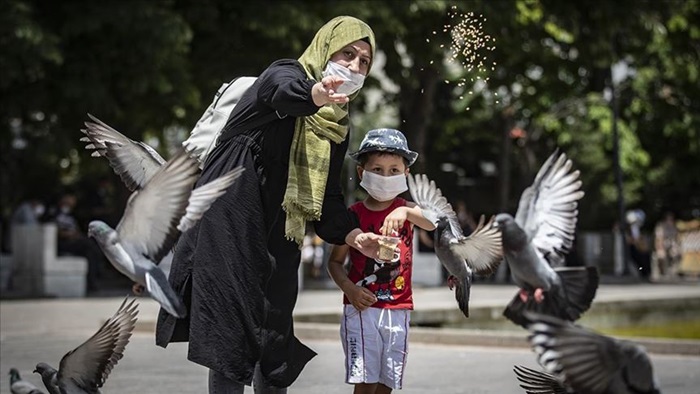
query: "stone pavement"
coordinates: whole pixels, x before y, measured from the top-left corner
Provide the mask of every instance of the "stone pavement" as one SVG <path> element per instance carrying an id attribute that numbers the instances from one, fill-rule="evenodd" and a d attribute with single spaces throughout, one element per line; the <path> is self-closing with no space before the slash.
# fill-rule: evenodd
<path id="1" fill-rule="evenodd" d="M 113 314 L 121 301 L 121 297 L 103 298 L 0 301 L 0 394 L 10 393 L 7 373 L 11 367 L 17 367 L 25 378 L 43 388 L 38 375 L 30 373 L 38 361 L 45 361 L 57 367 L 62 356 L 91 336 L 103 320 Z M 519 364 L 537 368 L 532 351 L 523 347 L 492 347 L 434 344 L 445 341 L 439 335 L 445 330 L 413 329 L 403 393 L 522 393 L 512 372 L 512 365 Z M 148 298 L 140 298 L 139 326 L 125 352 L 125 356 L 115 368 L 104 387 L 103 393 L 206 393 L 206 370 L 186 360 L 186 344 L 175 344 L 164 350 L 155 346 L 151 330 L 159 306 Z M 289 393 L 320 393 L 351 392 L 351 387 L 343 383 L 344 374 L 342 350 L 337 336 L 338 325 L 304 323 L 297 325 L 297 331 L 302 340 L 319 353 L 306 368 Z M 695 393 L 700 385 L 700 352 L 693 351 L 693 355 L 651 354 L 656 374 L 665 393 Z M 646 300 L 700 298 L 700 287 L 697 283 L 674 284 L 601 285 L 595 303 Z M 295 315 L 300 319 L 318 314 L 334 314 L 340 310 L 340 293 L 335 290 L 307 291 L 301 293 Z M 477 284 L 472 290 L 472 307 L 489 306 L 502 308 L 515 292 L 515 286 Z M 415 289 L 416 312 L 454 308 L 453 293 L 443 288 Z M 698 340 L 691 343 L 698 350 Z"/>

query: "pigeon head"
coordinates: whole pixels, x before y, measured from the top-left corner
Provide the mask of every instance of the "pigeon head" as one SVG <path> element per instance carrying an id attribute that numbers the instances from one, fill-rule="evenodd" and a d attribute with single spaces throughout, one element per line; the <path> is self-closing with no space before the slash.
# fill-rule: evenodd
<path id="1" fill-rule="evenodd" d="M 495 227 L 500 228 L 504 228 L 511 223 L 514 223 L 514 218 L 509 214 L 505 213 L 501 213 L 497 215 L 496 215 L 493 222 L 492 226 Z"/>
<path id="2" fill-rule="evenodd" d="M 37 364 L 35 370 L 32 372 L 41 374 L 42 380 L 46 379 L 50 379 L 53 374 L 57 372 L 54 368 L 49 365 L 45 363 L 42 362 Z"/>
<path id="3" fill-rule="evenodd" d="M 11 385 L 15 383 L 17 381 L 21 379 L 21 377 L 18 370 L 15 368 L 11 368 L 9 372 L 10 378 L 10 383 Z"/>
<path id="4" fill-rule="evenodd" d="M 435 223 L 436 227 L 436 234 L 441 235 L 443 231 L 445 231 L 450 225 L 448 218 L 445 216 L 441 216 L 443 217 L 439 217 Z"/>
<path id="5" fill-rule="evenodd" d="M 502 213 L 496 216 L 492 225 L 493 226 L 499 228 L 501 232 L 504 249 L 515 250 L 520 250 L 526 245 L 528 241 L 526 234 L 518 225 L 510 214 Z"/>
<path id="6" fill-rule="evenodd" d="M 451 227 L 449 220 L 446 216 L 441 216 L 434 222 L 436 226 L 434 233 L 434 237 L 435 247 L 438 248 L 446 246 L 450 242 L 449 240 L 453 238 Z"/>
<path id="7" fill-rule="evenodd" d="M 113 231 L 110 226 L 105 223 L 101 221 L 96 220 L 90 222 L 88 226 L 88 236 L 97 239 L 104 239 Z"/>

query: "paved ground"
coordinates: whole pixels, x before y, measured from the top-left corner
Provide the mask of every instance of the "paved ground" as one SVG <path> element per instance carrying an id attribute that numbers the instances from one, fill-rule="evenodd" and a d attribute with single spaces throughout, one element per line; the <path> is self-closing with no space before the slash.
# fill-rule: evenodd
<path id="1" fill-rule="evenodd" d="M 532 352 L 522 349 L 470 347 L 451 347 L 419 344 L 411 346 L 403 392 L 407 394 L 430 393 L 448 393 L 497 394 L 522 393 L 512 372 L 513 364 L 521 364 L 537 368 Z M 132 339 L 124 358 L 118 364 L 104 387 L 103 393 L 204 393 L 206 388 L 206 370 L 185 360 L 186 346 L 182 344 L 163 349 L 154 346 L 152 336 L 145 333 L 136 333 Z M 3 339 L 0 365 L 4 374 L 13 366 L 18 367 L 25 378 L 42 388 L 38 375 L 31 373 L 36 360 L 44 360 L 56 365 L 66 350 L 77 345 L 87 337 L 61 335 L 57 336 L 36 337 L 17 335 Z M 306 341 L 319 354 L 307 367 L 299 380 L 288 392 L 314 394 L 351 392 L 350 386 L 343 383 L 342 350 L 338 341 Z M 700 357 L 653 355 L 653 360 L 656 373 L 666 394 L 689 394 L 700 385 Z M 5 374 L 0 389 L 0 393 L 10 393 Z"/>
<path id="2" fill-rule="evenodd" d="M 37 375 L 30 373 L 37 362 L 45 360 L 56 367 L 64 353 L 81 343 L 94 333 L 101 321 L 112 314 L 121 302 L 118 297 L 71 300 L 0 301 L 0 394 L 10 393 L 7 375 L 10 367 L 17 367 L 24 377 L 43 388 Z M 529 350 L 518 348 L 436 345 L 424 343 L 412 343 L 410 351 L 403 393 L 522 393 L 511 370 L 515 363 L 537 368 L 533 355 Z M 186 344 L 175 344 L 164 350 L 154 345 L 152 333 L 142 330 L 134 334 L 124 357 L 114 370 L 104 388 L 104 393 L 206 393 L 206 370 L 186 360 Z M 351 388 L 343 383 L 342 351 L 338 340 L 305 340 L 319 354 L 306 368 L 289 393 L 322 393 L 351 392 Z M 664 355 L 652 354 L 656 374 L 665 393 L 695 393 L 700 385 L 700 354 L 693 356 Z M 700 286 L 696 283 L 677 285 L 602 285 L 595 302 L 655 298 L 700 297 Z M 300 294 L 296 315 L 336 311 L 339 307 L 339 292 L 331 291 L 308 291 Z M 516 288 L 509 286 L 493 286 L 477 284 L 471 293 L 475 304 L 503 303 L 512 297 Z M 417 310 L 450 306 L 454 304 L 453 294 L 445 289 L 418 289 L 415 294 Z M 139 317 L 144 323 L 155 319 L 158 304 L 142 297 Z"/>

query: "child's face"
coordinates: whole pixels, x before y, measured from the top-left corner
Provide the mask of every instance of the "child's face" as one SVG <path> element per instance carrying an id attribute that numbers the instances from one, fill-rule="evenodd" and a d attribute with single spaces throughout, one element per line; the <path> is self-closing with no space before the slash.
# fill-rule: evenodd
<path id="1" fill-rule="evenodd" d="M 364 167 L 359 166 L 357 167 L 358 175 L 361 179 L 362 175 L 362 170 L 371 172 L 385 177 L 398 175 L 402 174 L 407 175 L 409 172 L 404 159 L 399 155 L 391 153 L 375 153 L 369 155 L 365 164 Z"/>

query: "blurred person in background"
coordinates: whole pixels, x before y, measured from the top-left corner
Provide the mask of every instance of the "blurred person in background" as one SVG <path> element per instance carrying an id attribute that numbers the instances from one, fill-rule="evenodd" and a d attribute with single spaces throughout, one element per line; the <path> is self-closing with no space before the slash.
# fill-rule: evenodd
<path id="1" fill-rule="evenodd" d="M 630 210 L 626 214 L 626 220 L 628 224 L 626 236 L 626 240 L 631 258 L 638 268 L 639 274 L 642 279 L 646 281 L 650 280 L 651 270 L 651 252 L 650 243 L 648 239 L 641 231 L 646 215 L 641 209 Z"/>
<path id="2" fill-rule="evenodd" d="M 15 210 L 12 216 L 11 221 L 12 225 L 39 224 L 45 213 L 45 204 L 37 197 L 31 196 L 19 205 Z"/>
<path id="3" fill-rule="evenodd" d="M 675 222 L 675 215 L 671 212 L 666 212 L 661 220 L 656 224 L 654 232 L 655 257 L 660 277 L 665 277 L 674 275 L 678 263 L 681 257 L 681 248 L 679 232 Z"/>
<path id="4" fill-rule="evenodd" d="M 106 263 L 102 253 L 97 244 L 89 238 L 79 227 L 78 222 L 73 213 L 77 204 L 77 198 L 75 194 L 68 192 L 61 196 L 53 212 L 53 216 L 52 220 L 56 223 L 57 229 L 57 250 L 59 255 L 70 255 L 81 256 L 87 259 L 88 263 L 87 284 L 87 292 L 95 292 L 98 288 L 98 278 L 101 276 L 103 267 Z"/>

